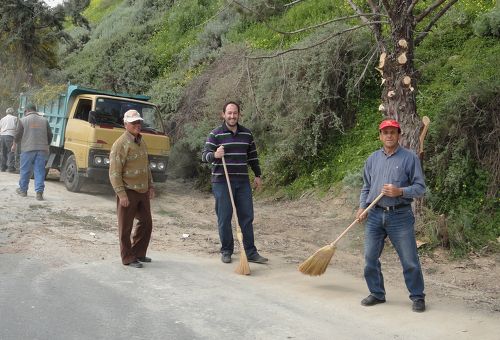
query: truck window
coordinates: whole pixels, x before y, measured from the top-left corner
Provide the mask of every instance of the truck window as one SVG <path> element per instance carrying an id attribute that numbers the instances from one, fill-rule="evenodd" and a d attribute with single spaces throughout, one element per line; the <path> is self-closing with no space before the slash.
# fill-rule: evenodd
<path id="1" fill-rule="evenodd" d="M 76 110 L 74 116 L 75 119 L 79 119 L 83 120 L 88 121 L 88 116 L 92 106 L 92 101 L 88 99 L 79 99 Z"/>
<path id="2" fill-rule="evenodd" d="M 164 134 L 164 130 L 158 110 L 155 106 L 144 103 L 135 102 L 124 99 L 101 98 L 101 97 L 97 99 L 95 108 L 96 114 L 96 124 L 105 123 L 123 127 L 123 117 L 125 112 L 131 109 L 137 110 L 143 119 L 143 130 L 151 132 Z"/>

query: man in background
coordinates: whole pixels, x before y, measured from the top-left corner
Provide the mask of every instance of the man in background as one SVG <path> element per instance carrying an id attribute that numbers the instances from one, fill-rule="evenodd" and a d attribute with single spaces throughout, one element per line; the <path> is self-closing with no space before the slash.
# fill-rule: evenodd
<path id="1" fill-rule="evenodd" d="M 13 144 L 18 122 L 18 118 L 16 113 L 13 108 L 8 108 L 6 111 L 6 115 L 0 121 L 0 139 L 1 157 L 1 161 L 0 170 L 3 172 L 7 171 L 11 172 L 15 172 L 15 154 L 12 150 L 12 146 Z"/>
<path id="2" fill-rule="evenodd" d="M 53 135 L 47 119 L 37 113 L 37 107 L 33 104 L 27 104 L 25 111 L 25 116 L 19 120 L 15 136 L 15 142 L 12 147 L 11 151 L 15 152 L 18 144 L 21 148 L 20 163 L 20 173 L 19 188 L 16 189 L 16 193 L 23 197 L 27 196 L 28 187 L 31 175 L 34 174 L 36 198 L 38 200 L 43 200 L 43 196 L 45 187 L 44 183 L 46 174 L 45 169 L 45 165 L 48 158 L 49 148 Z"/>

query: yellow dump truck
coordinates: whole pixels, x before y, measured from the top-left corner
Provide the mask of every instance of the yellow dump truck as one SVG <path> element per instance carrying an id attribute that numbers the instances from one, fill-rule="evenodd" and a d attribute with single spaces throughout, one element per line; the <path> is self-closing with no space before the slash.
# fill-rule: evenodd
<path id="1" fill-rule="evenodd" d="M 55 98 L 42 104 L 38 104 L 38 112 L 47 118 L 53 133 L 48 160 L 46 166 L 47 174 L 51 168 L 59 170 L 61 179 L 69 191 L 78 192 L 86 182 L 109 183 L 108 171 L 109 167 L 109 152 L 114 141 L 124 132 L 123 115 L 128 109 L 136 109 L 144 119 L 141 132 L 148 148 L 150 168 L 155 182 L 165 182 L 167 177 L 166 172 L 170 147 L 170 141 L 165 131 L 158 107 L 149 102 L 149 96 L 139 95 L 119 94 L 110 92 L 91 89 L 75 85 L 68 85 L 66 91 Z M 25 106 L 33 100 L 32 95 L 23 92 L 20 96 L 19 112 L 22 117 Z"/>

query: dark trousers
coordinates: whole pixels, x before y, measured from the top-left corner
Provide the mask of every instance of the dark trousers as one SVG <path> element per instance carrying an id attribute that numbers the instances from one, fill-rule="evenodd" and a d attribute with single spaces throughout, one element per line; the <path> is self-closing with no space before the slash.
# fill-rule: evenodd
<path id="1" fill-rule="evenodd" d="M 125 190 L 129 200 L 129 207 L 122 207 L 117 196 L 117 214 L 121 256 L 123 264 L 128 264 L 135 261 L 139 257 L 145 257 L 150 240 L 152 231 L 152 221 L 150 205 L 149 192 L 141 193 L 131 190 Z M 134 219 L 138 220 L 133 234 L 132 234 Z"/>
<path id="2" fill-rule="evenodd" d="M 14 171 L 15 169 L 15 153 L 11 151 L 11 149 L 14 139 L 14 137 L 9 135 L 2 135 L 1 137 L 0 135 L 1 155 L 2 153 L 1 160 L 1 171 L 9 170 L 10 171 Z"/>
<path id="3" fill-rule="evenodd" d="M 253 225 L 254 213 L 253 208 L 252 193 L 249 181 L 231 181 L 231 185 L 239 222 L 243 236 L 243 241 L 246 255 L 250 257 L 257 255 L 257 250 L 254 244 L 254 236 Z M 234 250 L 234 243 L 231 223 L 233 212 L 228 189 L 226 181 L 222 183 L 212 183 L 212 188 L 215 199 L 215 208 L 217 216 L 219 235 L 221 243 L 221 254 L 232 254 Z"/>

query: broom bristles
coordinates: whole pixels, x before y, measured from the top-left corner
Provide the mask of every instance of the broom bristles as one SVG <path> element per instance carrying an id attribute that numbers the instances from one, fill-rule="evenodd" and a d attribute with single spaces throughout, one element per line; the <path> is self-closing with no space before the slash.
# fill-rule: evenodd
<path id="1" fill-rule="evenodd" d="M 238 266 L 236 267 L 235 271 L 237 274 L 244 275 L 250 275 L 250 269 L 249 264 L 244 247 L 243 242 L 243 237 L 241 232 L 239 228 L 237 233 L 237 237 L 239 241 L 241 250 L 240 257 L 240 262 Z"/>
<path id="2" fill-rule="evenodd" d="M 323 247 L 318 250 L 306 260 L 298 267 L 299 271 L 307 275 L 314 276 L 318 276 L 323 274 L 328 266 L 335 252 L 336 247 L 331 244 Z"/>

